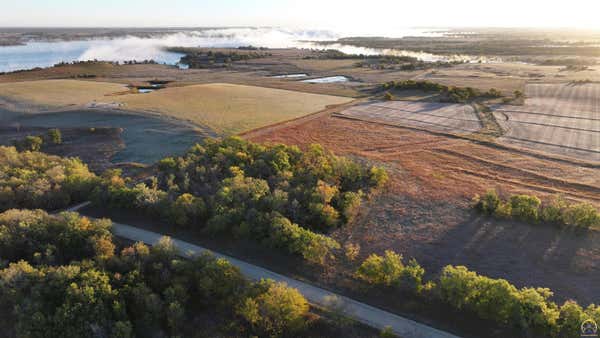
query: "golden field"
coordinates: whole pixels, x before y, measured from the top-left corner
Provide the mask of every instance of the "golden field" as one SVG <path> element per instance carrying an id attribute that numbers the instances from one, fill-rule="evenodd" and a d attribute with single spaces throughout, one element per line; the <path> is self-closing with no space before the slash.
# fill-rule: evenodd
<path id="1" fill-rule="evenodd" d="M 297 92 L 285 90 L 250 86 L 218 83 L 219 84 L 205 84 L 182 87 L 170 88 L 143 95 L 127 95 L 119 97 L 118 101 L 124 103 L 126 109 L 151 111 L 208 126 L 220 133 L 231 134 L 244 131 L 291 119 L 322 110 L 331 105 L 349 102 L 349 98 Z"/>
<path id="2" fill-rule="evenodd" d="M 42 80 L 36 81 L 5 83 L 0 84 L 0 96 L 20 103 L 59 109 L 71 106 L 83 106 L 92 103 L 114 103 L 127 110 L 148 112 L 187 121 L 210 128 L 219 133 L 226 134 L 233 134 L 295 118 L 322 110 L 328 106 L 349 102 L 350 98 L 252 86 L 219 83 L 167 88 L 147 94 L 126 94 L 127 88 L 121 84 L 91 81 L 65 80 Z"/>
<path id="3" fill-rule="evenodd" d="M 106 95 L 127 90 L 127 87 L 121 84 L 104 82 L 83 81 L 73 80 L 42 80 L 38 81 L 15 82 L 9 83 L 0 83 L 0 97 L 5 97 L 12 100 L 24 103 L 35 105 L 58 108 L 73 105 L 83 105 L 94 101 L 105 102 L 111 100 Z"/>

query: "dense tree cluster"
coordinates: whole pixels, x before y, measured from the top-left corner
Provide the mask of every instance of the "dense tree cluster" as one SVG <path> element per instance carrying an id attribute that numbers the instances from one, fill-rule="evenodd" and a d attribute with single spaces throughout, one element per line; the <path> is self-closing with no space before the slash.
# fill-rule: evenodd
<path id="1" fill-rule="evenodd" d="M 561 307 L 550 300 L 553 294 L 548 288 L 525 288 L 519 289 L 504 279 L 494 279 L 479 275 L 463 266 L 446 266 L 437 280 L 425 282 L 423 278 L 425 271 L 414 259 L 405 265 L 402 261 L 402 256 L 392 251 L 386 251 L 384 257 L 374 254 L 370 256 L 360 265 L 355 274 L 357 278 L 373 286 L 386 287 L 405 292 L 413 292 L 415 296 L 428 300 L 437 300 L 445 303 L 459 311 L 467 311 L 484 320 L 495 322 L 500 326 L 521 332 L 523 337 L 530 337 L 534 336 L 564 338 L 579 337 L 581 324 L 588 318 L 600 323 L 600 307 L 593 304 L 584 309 L 573 301 L 567 301 Z"/>
<path id="2" fill-rule="evenodd" d="M 509 219 L 515 219 L 527 222 L 536 223 L 540 222 L 586 229 L 593 227 L 600 227 L 600 214 L 594 206 L 588 203 L 570 204 L 558 195 L 547 203 L 543 204 L 539 198 L 535 196 L 525 195 L 513 195 L 506 199 L 502 199 L 495 190 L 489 190 L 482 196 L 475 196 L 474 201 L 475 208 L 481 212 L 495 217 Z"/>
<path id="3" fill-rule="evenodd" d="M 12 208 L 38 208 L 50 210 L 66 207 L 70 204 L 87 198 L 96 181 L 96 176 L 88 170 L 87 166 L 77 159 L 69 158 L 62 158 L 37 152 L 19 152 L 13 147 L 0 147 L 0 212 Z"/>
<path id="4" fill-rule="evenodd" d="M 106 259 L 113 256 L 114 246 L 111 241 L 110 221 L 104 220 L 91 220 L 79 217 L 76 213 L 63 213 L 57 216 L 52 216 L 41 210 L 21 210 L 13 209 L 0 214 L 0 259 L 11 262 L 22 259 L 39 264 L 65 264 L 74 260 L 91 259 Z"/>
<path id="5" fill-rule="evenodd" d="M 139 243 L 123 248 L 117 254 L 109 229 L 110 221 L 92 221 L 73 212 L 52 216 L 42 211 L 10 210 L 0 215 L 0 254 L 3 260 L 0 266 L 0 324 L 8 330 L 8 336 L 31 337 L 128 337 L 191 336 L 199 322 L 207 336 L 248 336 L 275 337 L 301 335 L 307 328 L 308 304 L 302 295 L 282 284 L 266 281 L 255 283 L 246 280 L 236 268 L 226 261 L 207 254 L 194 258 L 182 258 L 170 239 L 164 238 L 151 248 Z"/>
<path id="6" fill-rule="evenodd" d="M 382 84 L 382 90 L 389 90 L 393 89 L 400 90 L 420 90 L 428 92 L 433 92 L 440 93 L 442 97 L 441 100 L 446 102 L 461 103 L 469 102 L 481 98 L 498 98 L 503 96 L 501 92 L 494 88 L 484 92 L 472 87 L 464 87 L 448 86 L 433 82 L 426 81 L 403 80 L 405 81 L 393 81 Z"/>
<path id="7" fill-rule="evenodd" d="M 356 215 L 364 195 L 384 184 L 387 179 L 386 171 L 377 167 L 366 167 L 343 157 L 338 157 L 326 152 L 319 145 L 314 145 L 304 152 L 298 148 L 283 145 L 265 146 L 245 141 L 239 138 L 230 138 L 223 140 L 206 140 L 203 145 L 196 145 L 184 157 L 163 159 L 158 164 L 158 177 L 150 186 L 141 183 L 130 189 L 115 171 L 105 174 L 103 188 L 96 191 L 95 199 L 111 207 L 141 209 L 156 215 L 169 218 L 175 224 L 216 234 L 232 234 L 240 237 L 253 238 L 271 246 L 281 248 L 315 263 L 322 263 L 339 244 L 319 232 L 326 232 L 352 220 Z"/>

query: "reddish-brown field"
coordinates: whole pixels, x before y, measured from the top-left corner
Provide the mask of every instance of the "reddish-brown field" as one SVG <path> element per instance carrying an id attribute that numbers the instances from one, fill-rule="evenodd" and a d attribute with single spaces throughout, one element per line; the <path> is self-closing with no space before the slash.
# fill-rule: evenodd
<path id="1" fill-rule="evenodd" d="M 596 231 L 581 233 L 558 229 L 548 225 L 531 225 L 520 223 L 499 221 L 479 216 L 470 209 L 470 199 L 476 194 L 493 187 L 504 193 L 520 192 L 538 195 L 543 199 L 555 194 L 561 194 L 570 199 L 587 201 L 600 206 L 600 172 L 598 167 L 575 164 L 518 151 L 478 144 L 465 140 L 397 127 L 333 117 L 326 113 L 295 121 L 257 130 L 244 135 L 252 141 L 279 142 L 304 146 L 311 143 L 320 143 L 337 154 L 351 156 L 381 164 L 387 168 L 391 178 L 387 191 L 371 199 L 356 222 L 332 234 L 342 242 L 350 241 L 360 244 L 362 258 L 373 252 L 393 249 L 407 257 L 415 257 L 433 275 L 447 264 L 464 265 L 485 275 L 504 278 L 519 286 L 535 286 L 548 287 L 555 291 L 558 300 L 574 298 L 583 303 L 597 302 L 600 291 L 600 234 Z"/>

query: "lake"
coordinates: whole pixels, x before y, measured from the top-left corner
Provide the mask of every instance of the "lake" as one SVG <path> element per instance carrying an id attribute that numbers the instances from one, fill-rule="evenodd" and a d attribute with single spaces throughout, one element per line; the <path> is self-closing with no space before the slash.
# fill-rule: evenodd
<path id="1" fill-rule="evenodd" d="M 153 60 L 157 62 L 176 66 L 183 54 L 166 51 L 167 47 L 235 48 L 245 46 L 257 46 L 271 48 L 285 48 L 336 49 L 348 54 L 381 55 L 407 55 L 416 57 L 425 61 L 447 61 L 468 58 L 464 56 L 445 56 L 423 53 L 398 50 L 366 48 L 346 45 L 337 43 L 324 45 L 317 41 L 332 41 L 342 36 L 322 31 L 290 30 L 274 28 L 224 28 L 182 32 L 152 37 L 141 38 L 132 36 L 112 39 L 96 39 L 77 41 L 53 41 L 49 42 L 31 41 L 24 45 L 0 47 L 0 72 L 6 72 L 31 69 L 38 67 L 49 67 L 61 62 L 84 61 L 95 60 L 115 62 Z M 185 64 L 179 67 L 185 69 Z"/>
<path id="2" fill-rule="evenodd" d="M 61 62 L 84 61 L 97 59 L 104 61 L 116 61 L 121 62 L 135 60 L 139 61 L 152 60 L 161 63 L 176 65 L 184 54 L 169 52 L 151 43 L 139 43 L 144 39 L 121 39 L 119 40 L 97 40 L 75 41 L 43 42 L 31 42 L 24 45 L 0 47 L 0 72 L 8 72 L 18 70 L 32 69 L 38 67 L 50 67 Z"/>

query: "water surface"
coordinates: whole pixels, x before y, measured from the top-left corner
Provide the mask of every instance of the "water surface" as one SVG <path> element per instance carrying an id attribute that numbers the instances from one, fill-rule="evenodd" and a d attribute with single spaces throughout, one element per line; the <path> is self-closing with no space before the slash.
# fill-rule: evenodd
<path id="1" fill-rule="evenodd" d="M 327 77 L 317 78 L 304 80 L 301 82 L 314 83 L 335 83 L 348 82 L 351 80 L 350 79 L 344 76 L 329 76 L 331 77 Z"/>

